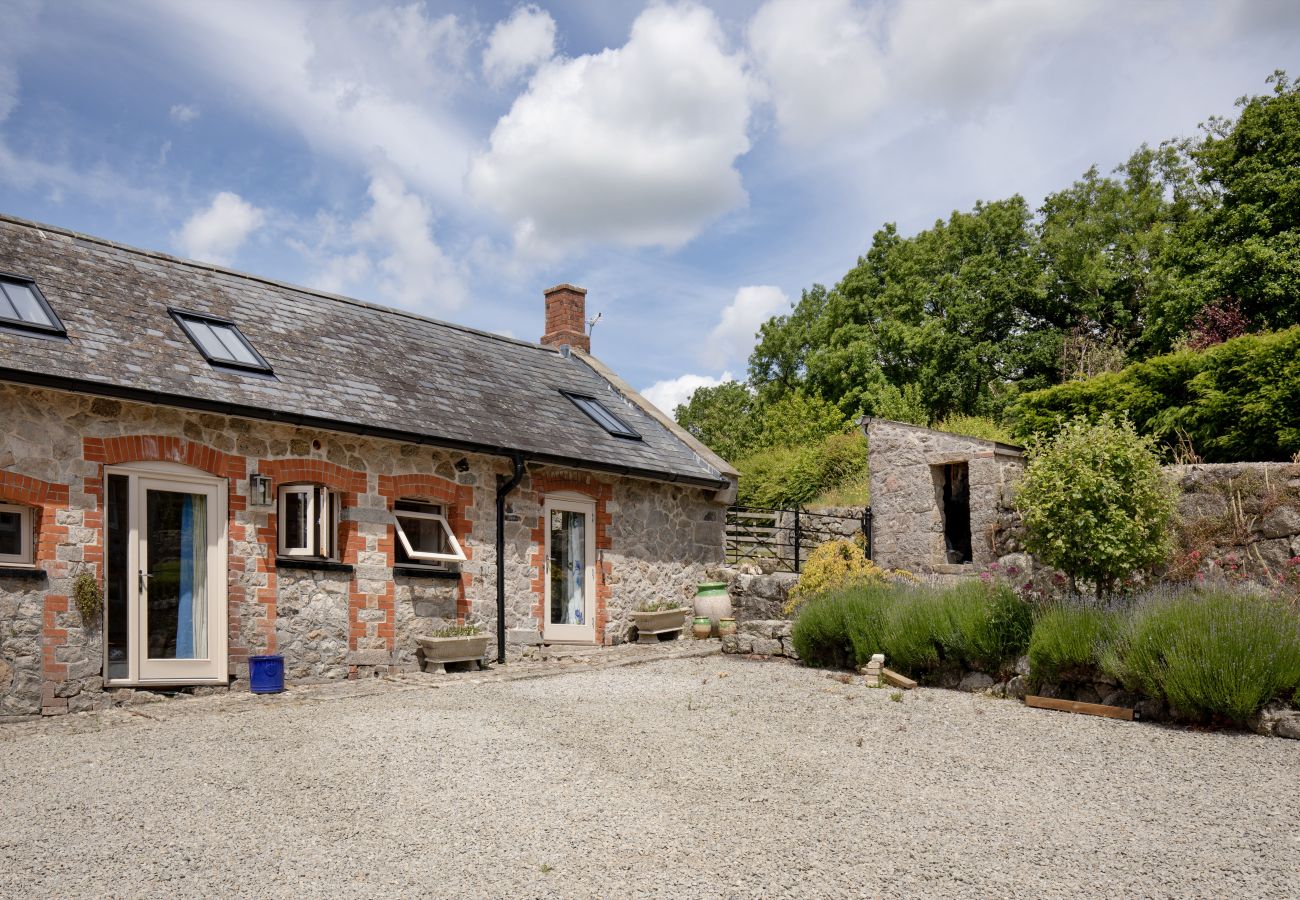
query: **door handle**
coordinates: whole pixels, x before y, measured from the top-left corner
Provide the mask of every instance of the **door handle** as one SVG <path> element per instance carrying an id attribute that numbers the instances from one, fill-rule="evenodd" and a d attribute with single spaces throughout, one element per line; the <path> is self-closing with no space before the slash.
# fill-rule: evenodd
<path id="1" fill-rule="evenodd" d="M 142 570 L 139 573 L 139 579 L 138 590 L 141 594 L 147 592 L 148 581 L 152 576 Z"/>

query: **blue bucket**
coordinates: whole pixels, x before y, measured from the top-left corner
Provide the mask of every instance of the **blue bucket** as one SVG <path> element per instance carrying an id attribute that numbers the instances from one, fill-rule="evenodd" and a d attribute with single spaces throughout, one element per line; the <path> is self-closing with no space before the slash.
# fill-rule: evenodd
<path id="1" fill-rule="evenodd" d="M 284 691 L 284 657 L 279 655 L 259 655 L 249 657 L 249 669 L 250 693 L 278 693 Z"/>

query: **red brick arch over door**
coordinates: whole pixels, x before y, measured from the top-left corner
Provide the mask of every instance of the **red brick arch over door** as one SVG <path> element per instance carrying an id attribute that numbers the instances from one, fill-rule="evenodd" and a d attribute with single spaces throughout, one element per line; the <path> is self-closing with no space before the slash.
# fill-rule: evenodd
<path id="1" fill-rule="evenodd" d="M 537 524 L 532 533 L 532 567 L 537 574 L 531 583 L 535 597 L 534 614 L 540 628 L 545 616 L 545 553 L 547 524 L 544 520 L 543 507 L 548 494 L 567 492 L 585 496 L 596 502 L 596 525 L 595 544 L 598 558 L 595 564 L 597 577 L 596 596 L 595 636 L 598 643 L 605 643 L 605 629 L 608 619 L 608 602 L 613 593 L 607 581 L 613 567 L 604 557 L 604 551 L 613 549 L 610 534 L 611 518 L 607 510 L 607 503 L 613 496 L 612 486 L 580 473 L 537 473 L 532 476 L 532 489 L 535 493 L 538 510 Z"/>

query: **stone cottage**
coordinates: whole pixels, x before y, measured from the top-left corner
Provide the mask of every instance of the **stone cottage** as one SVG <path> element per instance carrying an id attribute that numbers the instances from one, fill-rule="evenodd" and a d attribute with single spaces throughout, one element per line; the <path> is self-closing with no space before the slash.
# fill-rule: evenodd
<path id="1" fill-rule="evenodd" d="M 1025 469 L 1022 449 L 1010 445 L 938 431 L 914 425 L 869 417 L 861 421 L 867 438 L 872 506 L 872 558 L 881 566 L 921 573 L 952 575 L 975 574 L 1005 552 L 1001 533 L 1013 524 L 1011 488 Z"/>
<path id="2" fill-rule="evenodd" d="M 447 624 L 478 623 L 495 636 L 498 659 L 507 641 L 608 643 L 621 639 L 631 610 L 645 600 L 688 597 L 707 569 L 722 562 L 725 506 L 734 495 L 736 473 L 589 355 L 584 290 L 564 284 L 545 292 L 546 333 L 539 343 L 525 342 L 0 215 L 0 716 L 95 708 L 115 686 L 223 685 L 246 674 L 250 654 L 280 653 L 290 678 L 343 678 L 414 664 L 416 635 Z M 83 617 L 73 597 L 88 585 L 99 587 L 103 613 Z"/>

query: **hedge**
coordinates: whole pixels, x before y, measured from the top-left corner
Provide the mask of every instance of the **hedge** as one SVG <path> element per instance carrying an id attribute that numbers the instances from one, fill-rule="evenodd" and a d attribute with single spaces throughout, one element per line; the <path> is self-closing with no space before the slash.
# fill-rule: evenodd
<path id="1" fill-rule="evenodd" d="M 1061 423 L 1080 415 L 1095 420 L 1108 413 L 1129 418 L 1142 433 L 1151 434 L 1168 447 L 1177 447 L 1184 438 L 1205 462 L 1258 461 L 1289 461 L 1300 449 L 1300 330 L 1299 326 L 1280 332 L 1242 336 L 1201 351 L 1183 350 L 1130 365 L 1123 370 L 1023 394 L 1008 411 L 1014 434 L 1021 440 L 1055 431 Z"/>

